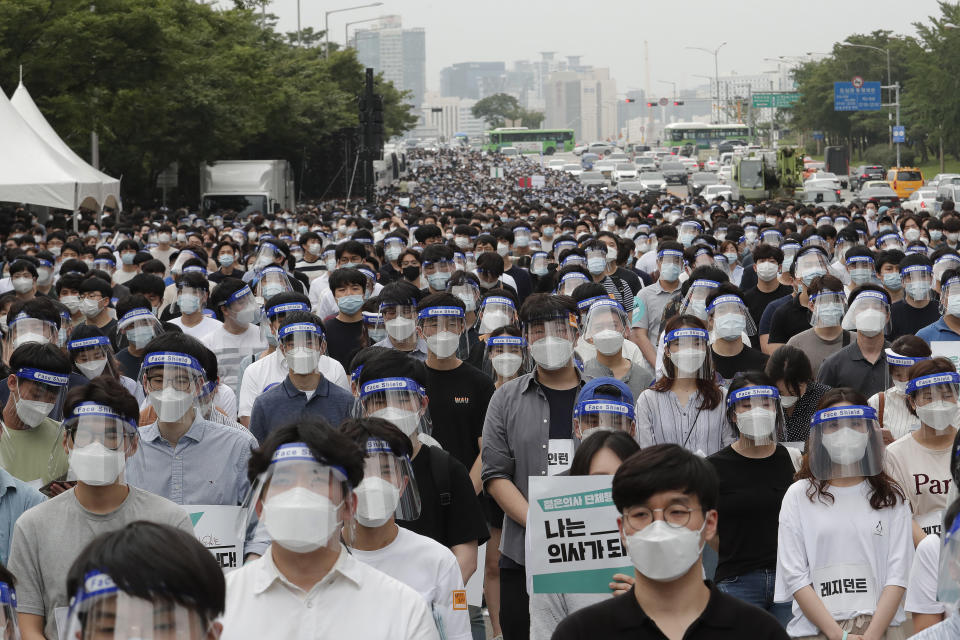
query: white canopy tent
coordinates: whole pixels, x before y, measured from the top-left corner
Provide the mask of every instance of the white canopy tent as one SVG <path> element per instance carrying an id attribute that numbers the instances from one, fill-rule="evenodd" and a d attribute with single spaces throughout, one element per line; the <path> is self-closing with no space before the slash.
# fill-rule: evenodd
<path id="1" fill-rule="evenodd" d="M 80 184 L 91 186 L 90 191 L 81 190 L 79 194 L 80 204 L 88 208 L 94 209 L 99 207 L 90 207 L 86 201 L 91 199 L 101 206 L 108 206 L 118 210 L 120 203 L 120 181 L 101 172 L 86 162 L 69 147 L 58 135 L 39 110 L 26 88 L 21 81 L 10 100 L 11 104 L 23 119 L 49 146 L 69 161 L 76 171 Z"/>

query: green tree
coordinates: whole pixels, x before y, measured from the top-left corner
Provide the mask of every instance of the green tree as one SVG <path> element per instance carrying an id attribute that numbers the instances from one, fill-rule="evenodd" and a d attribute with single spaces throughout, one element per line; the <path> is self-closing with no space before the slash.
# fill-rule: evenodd
<path id="1" fill-rule="evenodd" d="M 497 93 L 479 100 L 470 110 L 474 117 L 483 119 L 492 128 L 504 127 L 507 120 L 516 120 L 521 110 L 519 102 L 514 96 L 503 93 Z"/>

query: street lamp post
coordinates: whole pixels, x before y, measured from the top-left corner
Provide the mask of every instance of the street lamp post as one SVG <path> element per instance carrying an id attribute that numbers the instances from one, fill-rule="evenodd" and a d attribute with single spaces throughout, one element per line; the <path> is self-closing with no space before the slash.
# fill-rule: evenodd
<path id="1" fill-rule="evenodd" d="M 719 105 L 720 99 L 719 93 L 718 64 L 718 53 L 721 48 L 727 44 L 727 42 L 723 42 L 713 50 L 702 47 L 693 47 L 689 46 L 684 48 L 703 51 L 714 56 L 715 68 L 715 72 L 714 76 L 716 95 L 716 108 L 719 116 Z M 719 117 L 715 119 L 718 120 L 714 124 L 719 124 Z"/>
<path id="2" fill-rule="evenodd" d="M 329 59 L 329 17 L 331 14 L 378 6 L 382 6 L 384 2 L 375 2 L 373 3 L 360 5 L 331 10 L 325 12 L 324 17 L 325 56 L 325 58 Z"/>
<path id="3" fill-rule="evenodd" d="M 348 36 L 349 28 L 350 27 L 357 24 L 365 23 L 383 19 L 386 16 L 380 16 L 378 17 L 370 18 L 362 20 L 352 21 L 345 24 L 345 32 L 344 47 L 347 48 L 349 40 Z"/>

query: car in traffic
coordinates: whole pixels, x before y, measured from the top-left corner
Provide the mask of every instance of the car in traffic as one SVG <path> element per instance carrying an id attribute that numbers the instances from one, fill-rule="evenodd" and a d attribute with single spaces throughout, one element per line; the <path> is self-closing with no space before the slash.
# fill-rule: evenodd
<path id="1" fill-rule="evenodd" d="M 917 167 L 894 167 L 887 171 L 886 180 L 897 194 L 900 199 L 905 199 L 914 191 L 924 185 L 922 173 Z"/>
<path id="2" fill-rule="evenodd" d="M 803 174 L 804 180 L 808 179 L 816 173 L 821 172 L 825 170 L 825 162 L 806 162 L 805 160 Z"/>
<path id="3" fill-rule="evenodd" d="M 936 210 L 934 206 L 938 192 L 938 188 L 924 187 L 913 192 L 906 200 L 902 202 L 901 207 L 904 211 L 909 211 L 915 213 L 922 211 L 927 211 L 932 213 Z"/>
<path id="4" fill-rule="evenodd" d="M 613 180 L 618 183 L 622 181 L 633 181 L 637 180 L 639 173 L 632 162 L 617 162 L 613 174 Z"/>
<path id="5" fill-rule="evenodd" d="M 724 184 L 729 184 L 732 179 L 732 173 L 733 169 L 732 165 L 724 165 L 719 169 L 717 173 L 719 181 Z"/>
<path id="6" fill-rule="evenodd" d="M 642 194 L 645 190 L 643 185 L 644 184 L 637 180 L 617 182 L 616 187 L 617 190 L 622 192 L 634 194 Z"/>
<path id="7" fill-rule="evenodd" d="M 575 176 L 579 176 L 583 171 L 582 165 L 575 163 L 568 163 L 563 165 L 561 169 L 566 173 Z"/>
<path id="8" fill-rule="evenodd" d="M 589 150 L 589 146 L 585 144 L 578 144 L 573 148 L 572 152 L 575 156 L 579 156 L 588 151 Z"/>
<path id="9" fill-rule="evenodd" d="M 630 160 L 629 156 L 625 153 L 618 150 L 616 150 L 607 155 L 607 159 L 612 160 L 619 162 L 629 162 Z"/>
<path id="10" fill-rule="evenodd" d="M 661 162 L 660 171 L 664 177 L 667 184 L 682 185 L 686 185 L 688 178 L 688 173 L 686 168 L 681 162 L 675 161 L 665 161 Z"/>
<path id="11" fill-rule="evenodd" d="M 600 173 L 595 171 L 584 171 L 578 178 L 581 183 L 586 186 L 601 186 L 605 187 L 610 185 L 610 181 Z"/>
<path id="12" fill-rule="evenodd" d="M 815 188 L 809 189 L 805 188 L 799 195 L 802 203 L 805 204 L 825 205 L 835 204 L 839 205 L 842 201 L 838 190 L 827 188 Z"/>
<path id="13" fill-rule="evenodd" d="M 937 191 L 935 197 L 934 213 L 939 214 L 943 203 L 949 200 L 955 203 L 960 202 L 960 184 L 952 184 L 942 184 L 937 187 Z"/>
<path id="14" fill-rule="evenodd" d="M 520 157 L 520 152 L 516 147 L 505 146 L 500 148 L 500 153 L 505 159 L 510 160 L 514 160 Z"/>
<path id="15" fill-rule="evenodd" d="M 936 188 L 942 184 L 946 184 L 954 182 L 960 182 L 960 174 L 952 173 L 942 173 L 934 176 L 934 178 L 926 182 L 926 186 Z"/>
<path id="16" fill-rule="evenodd" d="M 604 142 L 591 142 L 588 149 L 589 152 L 604 156 L 612 153 L 615 148 L 613 144 L 608 142 Z"/>
<path id="17" fill-rule="evenodd" d="M 706 185 L 700 194 L 707 202 L 712 201 L 722 195 L 726 200 L 730 200 L 733 196 L 732 188 L 729 185 L 723 184 Z"/>
<path id="18" fill-rule="evenodd" d="M 645 193 L 655 194 L 666 193 L 667 187 L 667 183 L 663 172 L 642 172 L 639 176 L 639 181 L 642 185 Z"/>
<path id="19" fill-rule="evenodd" d="M 655 171 L 657 167 L 655 159 L 651 157 L 638 157 L 634 159 L 634 163 L 638 171 Z"/>
<path id="20" fill-rule="evenodd" d="M 561 170 L 563 165 L 566 164 L 566 160 L 562 159 L 549 159 L 546 166 L 551 169 Z"/>
<path id="21" fill-rule="evenodd" d="M 703 167 L 703 171 L 717 172 L 720 168 L 720 162 L 714 158 L 710 158 L 704 162 Z"/>
<path id="22" fill-rule="evenodd" d="M 885 176 L 884 166 L 875 164 L 873 165 L 858 165 L 851 174 L 849 180 L 850 189 L 855 191 L 861 189 L 865 182 L 876 180 L 883 180 Z"/>
<path id="23" fill-rule="evenodd" d="M 883 184 L 871 185 L 867 184 L 859 191 L 857 200 L 862 204 L 869 202 L 873 202 L 879 206 L 898 207 L 900 204 L 900 198 L 894 190 L 887 184 Z"/>
<path id="24" fill-rule="evenodd" d="M 600 155 L 593 153 L 587 152 L 580 155 L 580 161 L 582 169 L 586 171 L 591 169 L 596 162 L 600 160 Z"/>
<path id="25" fill-rule="evenodd" d="M 681 157 L 679 160 L 681 164 L 683 164 L 687 170 L 688 174 L 692 174 L 692 173 L 700 170 L 700 165 L 699 161 L 695 158 L 685 157 Z"/>
<path id="26" fill-rule="evenodd" d="M 719 180 L 717 174 L 712 172 L 695 172 L 690 177 L 688 183 L 688 190 L 691 196 L 695 197 L 701 194 L 705 186 L 719 184 Z"/>

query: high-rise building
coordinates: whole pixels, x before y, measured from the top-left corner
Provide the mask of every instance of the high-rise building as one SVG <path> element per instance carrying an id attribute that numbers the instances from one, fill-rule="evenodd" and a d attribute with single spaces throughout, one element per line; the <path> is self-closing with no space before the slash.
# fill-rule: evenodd
<path id="1" fill-rule="evenodd" d="M 434 139 L 444 142 L 450 142 L 457 133 L 466 134 L 470 141 L 481 141 L 483 132 L 487 127 L 483 120 L 472 115 L 471 107 L 478 101 L 472 99 L 441 96 L 435 93 L 428 93 L 420 110 L 418 124 L 410 134 L 413 139 Z"/>
<path id="2" fill-rule="evenodd" d="M 398 21 L 393 21 L 383 28 L 362 29 L 355 32 L 354 41 L 358 60 L 366 67 L 372 67 L 376 73 L 382 73 L 385 79 L 392 82 L 399 89 L 410 92 L 409 102 L 418 108 L 422 104 L 426 90 L 426 77 L 425 33 L 422 28 L 408 29 L 401 28 Z"/>
<path id="3" fill-rule="evenodd" d="M 478 100 L 498 92 L 504 81 L 506 66 L 504 62 L 465 62 L 454 64 L 441 70 L 440 94 L 445 97 L 457 97 Z"/>
<path id="4" fill-rule="evenodd" d="M 574 130 L 576 140 L 585 142 L 615 138 L 619 135 L 616 83 L 609 75 L 609 69 L 576 66 L 577 70 L 562 71 L 551 74 L 544 85 L 545 128 L 568 128 Z"/>

